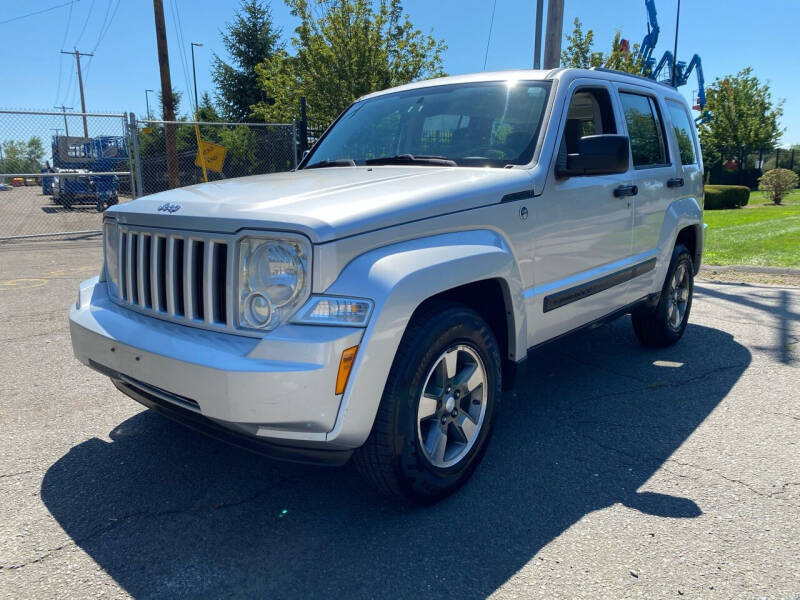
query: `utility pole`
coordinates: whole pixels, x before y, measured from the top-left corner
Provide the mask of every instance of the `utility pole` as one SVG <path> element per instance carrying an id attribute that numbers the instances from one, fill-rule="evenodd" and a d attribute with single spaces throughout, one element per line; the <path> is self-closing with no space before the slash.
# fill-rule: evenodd
<path id="1" fill-rule="evenodd" d="M 163 5 L 163 0 L 153 0 L 161 84 L 161 91 L 163 111 L 163 120 L 168 122 L 164 124 L 165 139 L 166 161 L 169 189 L 175 188 L 179 186 L 178 166 L 175 127 L 174 123 L 175 119 L 172 88 L 169 67 L 169 61 Z"/>
<path id="2" fill-rule="evenodd" d="M 195 113 L 197 113 L 199 107 L 197 90 L 195 62 L 194 47 L 202 47 L 203 43 L 191 42 L 192 67 L 193 73 L 194 95 Z"/>
<path id="3" fill-rule="evenodd" d="M 199 114 L 199 108 L 197 91 L 196 76 L 195 61 L 194 50 L 195 46 L 202 47 L 203 43 L 191 42 L 192 65 L 194 90 L 194 105 L 195 113 L 194 118 L 195 122 L 194 126 L 198 150 L 204 182 L 208 182 L 208 178 L 205 157 L 205 153 L 202 144 L 201 136 L 198 123 L 200 119 Z"/>
<path id="4" fill-rule="evenodd" d="M 534 54 L 533 69 L 541 69 L 541 47 L 543 24 L 542 20 L 543 18 L 543 6 L 544 0 L 537 0 L 536 9 L 534 48 Z"/>
<path id="5" fill-rule="evenodd" d="M 84 137 L 88 139 L 88 130 L 86 114 L 86 109 L 83 84 L 80 61 L 80 56 L 93 56 L 93 53 L 81 53 L 75 47 L 73 52 L 61 51 L 62 54 L 70 54 L 75 56 L 77 67 L 77 74 L 80 94 L 81 106 L 82 117 L 83 123 Z"/>
<path id="6" fill-rule="evenodd" d="M 547 21 L 543 69 L 550 69 L 557 68 L 560 63 L 561 46 L 563 23 L 564 0 L 548 0 Z"/>
<path id="7" fill-rule="evenodd" d="M 148 119 L 152 119 L 151 113 L 149 105 L 149 100 L 148 93 L 151 93 L 155 91 L 151 89 L 146 89 L 145 92 L 146 100 L 146 104 L 147 112 L 146 110 L 147 118 Z"/>
<path id="8" fill-rule="evenodd" d="M 66 110 L 70 110 L 73 108 L 62 105 L 59 106 L 54 106 L 54 108 L 58 108 L 62 110 L 64 120 L 65 130 L 65 134 L 68 138 L 69 134 L 68 125 L 67 119 Z"/>
<path id="9" fill-rule="evenodd" d="M 676 25 L 675 35 L 674 42 L 674 48 L 672 69 L 671 78 L 671 83 L 672 87 L 676 87 L 677 58 L 678 41 L 678 37 L 680 14 L 680 0 L 678 0 L 677 4 Z"/>

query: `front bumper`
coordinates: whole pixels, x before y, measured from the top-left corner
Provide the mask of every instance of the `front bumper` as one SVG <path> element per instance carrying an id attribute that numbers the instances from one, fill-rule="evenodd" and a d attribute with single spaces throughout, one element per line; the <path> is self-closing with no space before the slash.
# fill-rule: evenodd
<path id="1" fill-rule="evenodd" d="M 333 393 L 342 350 L 360 344 L 364 329 L 356 328 L 284 325 L 260 339 L 209 331 L 163 321 L 118 306 L 108 297 L 106 284 L 95 278 L 81 283 L 77 302 L 70 311 L 70 328 L 74 352 L 81 362 L 111 377 L 117 387 L 133 398 L 172 417 L 196 427 L 202 424 L 281 447 L 311 450 L 353 450 L 326 439 L 338 415 L 341 398 Z M 326 462 L 311 458 L 311 462 Z"/>

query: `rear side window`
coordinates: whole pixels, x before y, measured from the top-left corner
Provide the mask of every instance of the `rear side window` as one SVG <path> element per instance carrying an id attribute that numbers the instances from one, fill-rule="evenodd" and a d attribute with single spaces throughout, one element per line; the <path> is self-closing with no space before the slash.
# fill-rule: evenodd
<path id="1" fill-rule="evenodd" d="M 642 168 L 667 165 L 668 163 L 664 133 L 658 108 L 651 97 L 632 93 L 620 93 L 628 130 L 634 167 Z"/>
<path id="2" fill-rule="evenodd" d="M 682 165 L 690 165 L 696 163 L 695 156 L 694 141 L 691 124 L 685 107 L 673 101 L 667 101 L 667 105 L 673 128 L 677 139 L 679 152 Z"/>

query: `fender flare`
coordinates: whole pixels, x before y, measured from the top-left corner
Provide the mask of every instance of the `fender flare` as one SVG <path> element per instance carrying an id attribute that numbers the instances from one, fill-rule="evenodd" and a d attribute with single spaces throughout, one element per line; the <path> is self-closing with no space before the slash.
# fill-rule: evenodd
<path id="1" fill-rule="evenodd" d="M 658 289 L 660 290 L 670 262 L 673 249 L 680 231 L 689 226 L 694 226 L 696 230 L 696 250 L 693 259 L 695 263 L 695 270 L 699 269 L 703 246 L 703 238 L 702 219 L 703 211 L 697 199 L 693 197 L 685 197 L 674 201 L 668 206 L 663 220 L 659 238 L 659 246 L 658 274 L 655 281 L 660 282 Z"/>
<path id="2" fill-rule="evenodd" d="M 442 234 L 405 241 L 369 251 L 353 259 L 324 294 L 371 298 L 376 305 L 359 347 L 351 376 L 342 398 L 334 426 L 326 437 L 326 441 L 339 446 L 353 448 L 363 444 L 370 432 L 399 343 L 415 310 L 428 298 L 462 285 L 489 279 L 497 279 L 503 283 L 509 330 L 509 354 L 519 361 L 519 351 L 524 357 L 527 330 L 522 281 L 516 258 L 507 240 L 495 231 L 480 229 Z"/>

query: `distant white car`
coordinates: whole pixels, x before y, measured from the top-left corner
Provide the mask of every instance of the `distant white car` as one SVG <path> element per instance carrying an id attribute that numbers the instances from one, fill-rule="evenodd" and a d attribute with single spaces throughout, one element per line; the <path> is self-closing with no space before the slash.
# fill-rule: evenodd
<path id="1" fill-rule="evenodd" d="M 487 448 L 502 391 L 530 349 L 579 328 L 630 312 L 637 337 L 647 346 L 664 346 L 678 342 L 686 327 L 702 251 L 702 162 L 696 133 L 685 100 L 674 89 L 643 78 L 602 70 L 556 70 L 476 74 L 432 80 L 375 93 L 358 100 L 336 120 L 294 172 L 227 180 L 172 190 L 108 209 L 104 223 L 105 262 L 101 275 L 82 284 L 70 317 L 74 352 L 82 362 L 109 376 L 122 392 L 155 410 L 211 433 L 286 459 L 341 465 L 353 456 L 360 471 L 382 492 L 422 502 L 444 497 L 466 481 Z"/>

